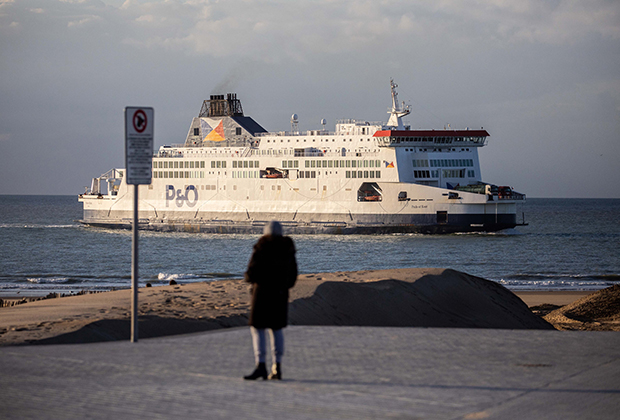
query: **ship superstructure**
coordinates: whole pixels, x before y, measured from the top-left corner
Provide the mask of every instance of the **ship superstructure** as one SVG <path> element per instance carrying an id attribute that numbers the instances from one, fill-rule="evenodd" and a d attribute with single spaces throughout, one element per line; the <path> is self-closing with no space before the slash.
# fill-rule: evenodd
<path id="1" fill-rule="evenodd" d="M 355 120 L 337 120 L 334 133 L 324 129 L 301 132 L 297 130 L 297 117 L 293 114 L 291 131 L 268 132 L 250 117 L 244 115 L 241 105 L 235 94 L 215 95 L 204 101 L 199 115 L 193 119 L 183 145 L 160 146 L 153 159 L 153 177 L 151 185 L 140 186 L 139 219 L 140 228 L 151 230 L 235 233 L 259 233 L 269 220 L 279 220 L 290 233 L 384 233 L 405 232 L 438 233 L 478 231 L 495 231 L 516 226 L 516 204 L 525 197 L 508 187 L 499 187 L 482 181 L 478 151 L 489 135 L 486 130 L 412 130 L 401 121 L 409 112 L 409 108 L 398 103 L 395 83 L 391 81 L 392 104 L 388 124 Z M 79 197 L 84 206 L 84 224 L 96 226 L 129 228 L 132 220 L 132 195 L 123 178 L 123 170 L 115 169 L 93 180 L 91 188 Z"/>

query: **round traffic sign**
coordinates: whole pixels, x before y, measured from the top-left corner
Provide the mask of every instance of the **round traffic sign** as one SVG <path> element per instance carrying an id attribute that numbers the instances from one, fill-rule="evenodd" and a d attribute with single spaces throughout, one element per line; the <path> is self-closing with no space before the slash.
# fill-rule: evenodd
<path id="1" fill-rule="evenodd" d="M 146 113 L 141 109 L 137 109 L 134 113 L 132 121 L 133 121 L 133 126 L 136 132 L 140 133 L 144 132 L 148 124 Z"/>

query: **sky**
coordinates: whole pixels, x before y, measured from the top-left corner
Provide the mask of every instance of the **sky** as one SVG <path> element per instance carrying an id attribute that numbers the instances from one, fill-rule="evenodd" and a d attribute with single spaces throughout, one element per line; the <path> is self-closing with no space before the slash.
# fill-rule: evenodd
<path id="1" fill-rule="evenodd" d="M 290 130 L 290 116 L 297 113 L 301 130 L 320 129 L 323 117 L 332 132 L 337 119 L 348 118 L 387 122 L 391 77 L 398 85 L 399 99 L 411 105 L 412 113 L 404 120 L 414 128 L 485 128 L 490 134 L 488 144 L 479 151 L 484 182 L 511 186 L 529 197 L 620 198 L 620 0 L 471 0 L 467 1 L 243 0 L 126 0 L 0 0 L 0 194 L 80 194 L 93 178 L 111 169 L 124 167 L 124 107 L 149 105 L 155 109 L 155 146 L 183 143 L 191 121 L 210 94 L 237 93 L 245 112 L 269 131 Z"/>

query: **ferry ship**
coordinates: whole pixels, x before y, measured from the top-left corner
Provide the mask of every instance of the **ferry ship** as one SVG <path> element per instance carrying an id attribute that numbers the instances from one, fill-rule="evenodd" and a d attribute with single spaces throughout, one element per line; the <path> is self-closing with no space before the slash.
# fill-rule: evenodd
<path id="1" fill-rule="evenodd" d="M 337 120 L 334 132 L 327 131 L 323 119 L 321 129 L 302 132 L 298 130 L 298 117 L 294 113 L 291 119 L 291 131 L 269 132 L 244 112 L 236 94 L 214 95 L 203 102 L 199 115 L 192 120 L 184 145 L 162 145 L 153 157 L 151 185 L 139 185 L 139 228 L 149 230 L 224 233 L 261 233 L 265 224 L 272 220 L 280 221 L 288 233 L 315 234 L 355 234 L 490 232 L 517 227 L 517 204 L 526 197 L 507 186 L 498 186 L 482 181 L 478 150 L 486 144 L 489 133 L 483 129 L 413 130 L 402 121 L 410 112 L 409 107 L 398 102 L 397 85 L 390 80 L 392 101 L 387 123 L 352 120 Z M 83 225 L 112 228 L 130 228 L 133 220 L 133 192 L 125 182 L 123 169 L 113 169 L 94 179 L 78 200 L 83 203 Z"/>

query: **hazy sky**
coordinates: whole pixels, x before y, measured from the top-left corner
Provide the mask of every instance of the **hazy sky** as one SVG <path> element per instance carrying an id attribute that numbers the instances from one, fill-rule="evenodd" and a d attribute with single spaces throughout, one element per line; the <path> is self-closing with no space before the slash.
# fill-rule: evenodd
<path id="1" fill-rule="evenodd" d="M 389 80 L 395 78 L 400 98 L 411 104 L 412 114 L 405 120 L 414 128 L 481 128 L 491 133 L 487 146 L 480 150 L 483 180 L 500 185 L 509 185 L 531 197 L 620 197 L 620 1 L 484 0 L 458 1 L 368 1 L 290 0 L 273 1 L 29 0 L 0 0 L 0 194 L 79 194 L 93 177 L 124 164 L 124 106 L 152 106 L 155 110 L 155 145 L 183 143 L 190 123 L 210 94 L 236 92 L 246 113 L 270 131 L 290 130 L 290 114 L 298 113 L 302 130 L 319 129 L 322 117 L 332 131 L 336 119 L 349 118 L 387 122 L 390 101 Z"/>

